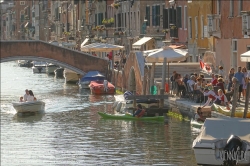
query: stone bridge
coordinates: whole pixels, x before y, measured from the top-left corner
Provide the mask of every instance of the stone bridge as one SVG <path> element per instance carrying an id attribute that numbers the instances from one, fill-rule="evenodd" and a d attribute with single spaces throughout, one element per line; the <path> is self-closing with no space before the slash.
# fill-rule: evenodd
<path id="1" fill-rule="evenodd" d="M 3 62 L 19 60 L 23 60 L 44 61 L 49 62 L 74 71 L 82 75 L 83 75 L 89 71 L 93 70 L 97 70 L 106 75 L 108 71 L 108 61 L 104 59 L 82 52 L 55 45 L 43 41 L 27 40 L 23 41 L 0 41 L 0 49 L 1 63 Z"/>

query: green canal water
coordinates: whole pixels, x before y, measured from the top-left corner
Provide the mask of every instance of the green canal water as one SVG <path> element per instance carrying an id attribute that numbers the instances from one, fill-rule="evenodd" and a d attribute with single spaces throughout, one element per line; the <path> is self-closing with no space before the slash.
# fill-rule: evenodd
<path id="1" fill-rule="evenodd" d="M 75 84 L 65 84 L 64 79 L 60 79 L 44 74 L 33 74 L 31 68 L 24 68 L 18 67 L 16 62 L 10 62 L 6 63 L 1 63 L 1 165 L 5 166 L 38 165 L 143 165 L 170 165 L 191 166 L 196 165 L 194 154 L 191 147 L 193 141 L 199 132 L 191 127 L 189 121 L 181 121 L 170 117 L 166 119 L 167 123 L 151 122 L 124 121 L 122 120 L 107 120 L 100 118 L 97 112 L 102 110 L 113 114 L 112 107 L 113 101 L 115 100 L 114 96 L 97 96 L 91 95 L 89 90 L 82 90 Z M 24 94 L 24 89 L 31 89 L 37 98 L 45 102 L 46 104 L 44 113 L 21 115 L 17 114 L 12 106 L 12 102 L 18 101 L 20 96 Z"/>

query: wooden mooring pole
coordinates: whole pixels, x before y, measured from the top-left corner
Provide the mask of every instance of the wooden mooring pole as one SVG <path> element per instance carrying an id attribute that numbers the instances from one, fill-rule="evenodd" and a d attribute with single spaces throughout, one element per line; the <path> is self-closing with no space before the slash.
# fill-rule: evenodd
<path id="1" fill-rule="evenodd" d="M 246 91 L 245 102 L 245 106 L 243 118 L 246 118 L 247 116 L 249 102 L 250 92 L 250 82 L 248 82 Z"/>
<path id="2" fill-rule="evenodd" d="M 231 117 L 234 117 L 235 116 L 235 112 L 238 99 L 239 91 L 239 82 L 237 81 L 234 87 L 233 100 L 232 106 Z"/>

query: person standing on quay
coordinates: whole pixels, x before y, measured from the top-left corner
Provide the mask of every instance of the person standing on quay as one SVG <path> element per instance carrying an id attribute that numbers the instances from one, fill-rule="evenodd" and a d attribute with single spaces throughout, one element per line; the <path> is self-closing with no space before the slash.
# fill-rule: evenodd
<path id="1" fill-rule="evenodd" d="M 243 89 L 243 85 L 244 75 L 241 71 L 241 67 L 238 67 L 238 71 L 239 72 L 235 73 L 234 77 L 236 77 L 239 82 L 240 86 L 239 87 L 239 96 L 238 101 L 240 101 L 241 93 Z"/>

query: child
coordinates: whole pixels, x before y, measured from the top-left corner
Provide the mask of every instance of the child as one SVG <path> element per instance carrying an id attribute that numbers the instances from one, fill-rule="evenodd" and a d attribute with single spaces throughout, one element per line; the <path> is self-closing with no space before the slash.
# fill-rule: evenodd
<path id="1" fill-rule="evenodd" d="M 196 121 L 200 121 L 204 122 L 205 120 L 205 119 L 202 115 L 202 108 L 200 107 L 197 108 L 197 113 L 195 115 L 195 119 Z"/>

